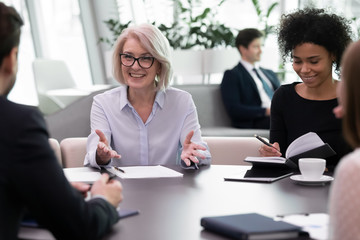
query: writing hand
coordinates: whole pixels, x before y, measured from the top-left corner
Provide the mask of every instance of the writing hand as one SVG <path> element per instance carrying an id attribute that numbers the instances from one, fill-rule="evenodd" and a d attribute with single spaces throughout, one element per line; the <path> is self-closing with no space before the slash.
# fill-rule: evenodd
<path id="1" fill-rule="evenodd" d="M 71 185 L 80 192 L 83 196 L 85 198 L 87 197 L 87 193 L 90 188 L 90 185 L 85 183 L 79 182 L 71 182 Z"/>
<path id="2" fill-rule="evenodd" d="M 121 158 L 121 155 L 120 155 L 115 151 L 110 148 L 108 141 L 105 135 L 102 131 L 97 129 L 98 130 L 95 130 L 96 133 L 99 137 L 99 142 L 97 146 L 96 155 L 96 161 L 99 165 L 103 165 L 107 164 L 110 160 L 112 158 Z"/>
<path id="3" fill-rule="evenodd" d="M 204 146 L 196 144 L 190 141 L 194 133 L 194 131 L 190 131 L 186 137 L 183 144 L 183 149 L 181 154 L 181 158 L 185 163 L 188 167 L 189 166 L 191 165 L 191 161 L 195 163 L 197 163 L 200 161 L 195 157 L 199 157 L 203 159 L 205 158 L 205 156 L 199 153 L 197 150 L 206 150 L 206 148 Z"/>
<path id="4" fill-rule="evenodd" d="M 105 197 L 107 201 L 109 201 L 116 209 L 122 200 L 123 198 L 122 191 L 122 187 L 121 183 L 117 180 L 113 179 L 109 181 L 109 174 L 105 173 L 101 175 L 101 176 L 93 185 L 91 189 L 91 192 L 92 196 L 99 195 L 101 195 Z"/>
<path id="5" fill-rule="evenodd" d="M 274 156 L 278 157 L 282 155 L 281 152 L 276 150 L 277 149 L 281 150 L 280 149 L 280 147 L 278 143 L 276 142 L 272 144 L 273 147 L 268 146 L 264 144 L 259 148 L 259 152 L 262 157 L 267 157 Z"/>

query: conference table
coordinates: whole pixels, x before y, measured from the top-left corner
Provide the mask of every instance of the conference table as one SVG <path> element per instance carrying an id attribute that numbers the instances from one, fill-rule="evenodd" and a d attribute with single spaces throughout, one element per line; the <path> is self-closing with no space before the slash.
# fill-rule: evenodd
<path id="1" fill-rule="evenodd" d="M 145 239 L 154 239 L 159 240 L 166 239 L 183 239 L 187 240 L 200 239 L 228 239 L 205 230 L 200 226 L 200 218 L 207 216 L 215 216 L 254 212 L 274 217 L 280 215 L 299 213 L 326 213 L 328 200 L 329 188 L 330 184 L 311 186 L 299 185 L 288 177 L 272 183 L 265 183 L 230 181 L 224 181 L 224 176 L 232 175 L 249 168 L 249 166 L 229 165 L 212 165 L 210 166 L 203 166 L 198 170 L 186 170 L 176 166 L 168 166 L 174 170 L 183 173 L 183 177 L 165 178 L 122 179 L 124 200 L 121 204 L 121 209 L 134 209 L 139 211 L 139 215 L 121 219 L 105 237 L 106 240 L 124 239 L 128 240 Z"/>

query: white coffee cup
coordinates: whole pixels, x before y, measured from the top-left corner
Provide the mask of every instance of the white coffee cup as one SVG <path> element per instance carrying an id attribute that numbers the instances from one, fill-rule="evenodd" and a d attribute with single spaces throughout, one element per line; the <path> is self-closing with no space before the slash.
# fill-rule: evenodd
<path id="1" fill-rule="evenodd" d="M 325 159 L 317 158 L 302 158 L 300 159 L 299 159 L 298 163 L 300 171 L 304 179 L 315 180 L 317 180 L 321 178 L 325 170 L 326 166 L 326 161 Z"/>

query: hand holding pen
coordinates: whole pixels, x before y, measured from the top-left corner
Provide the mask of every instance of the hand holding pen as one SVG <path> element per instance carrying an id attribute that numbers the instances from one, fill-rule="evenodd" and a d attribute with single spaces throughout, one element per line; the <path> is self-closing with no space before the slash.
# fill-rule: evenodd
<path id="1" fill-rule="evenodd" d="M 122 186 L 120 182 L 113 178 L 117 178 L 115 174 L 111 174 L 103 173 L 100 178 L 96 181 L 94 183 L 91 188 L 91 196 L 95 196 L 100 195 L 102 196 L 116 208 L 117 208 L 123 197 L 122 194 Z"/>
<path id="2" fill-rule="evenodd" d="M 278 143 L 276 142 L 272 144 L 271 144 L 265 140 L 265 139 L 260 136 L 255 134 L 254 136 L 260 141 L 264 144 L 259 148 L 259 152 L 262 157 L 279 156 L 281 156 L 282 155 L 280 151 L 280 147 Z"/>

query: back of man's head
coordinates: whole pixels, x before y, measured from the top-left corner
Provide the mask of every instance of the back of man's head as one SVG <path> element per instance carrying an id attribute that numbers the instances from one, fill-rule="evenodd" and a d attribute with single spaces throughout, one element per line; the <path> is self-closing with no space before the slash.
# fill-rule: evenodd
<path id="1" fill-rule="evenodd" d="M 255 39 L 260 38 L 264 35 L 258 30 L 253 28 L 247 28 L 240 31 L 239 32 L 236 38 L 235 43 L 235 44 L 238 50 L 240 46 L 247 48 L 248 48 L 249 44 Z"/>
<path id="2" fill-rule="evenodd" d="M 8 55 L 13 48 L 19 45 L 20 39 L 20 27 L 24 24 L 21 18 L 17 12 L 13 7 L 6 6 L 4 3 L 0 2 L 0 65 L 1 65 L 4 57 Z"/>

